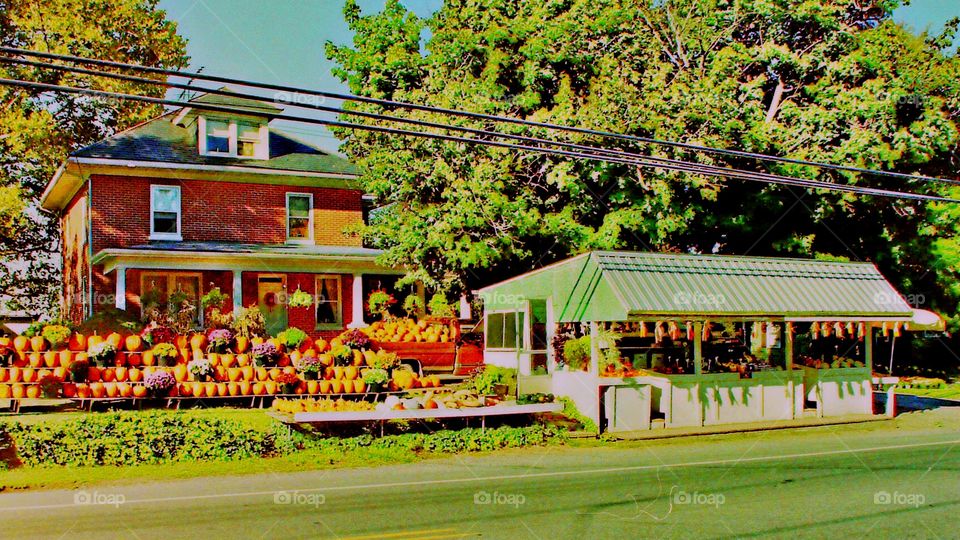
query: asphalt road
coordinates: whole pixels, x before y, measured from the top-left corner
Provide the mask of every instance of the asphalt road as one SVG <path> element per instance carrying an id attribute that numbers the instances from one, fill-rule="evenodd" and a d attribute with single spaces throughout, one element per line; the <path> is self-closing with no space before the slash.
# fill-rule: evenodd
<path id="1" fill-rule="evenodd" d="M 924 413 L 927 420 L 911 427 L 901 423 L 870 427 L 845 426 L 733 436 L 636 443 L 629 447 L 529 449 L 379 468 L 213 478 L 134 486 L 92 488 L 85 491 L 41 491 L 0 495 L 0 538 L 132 538 L 136 539 L 239 538 L 451 539 L 456 538 L 727 538 L 771 537 L 798 538 L 960 538 L 960 414 Z"/>

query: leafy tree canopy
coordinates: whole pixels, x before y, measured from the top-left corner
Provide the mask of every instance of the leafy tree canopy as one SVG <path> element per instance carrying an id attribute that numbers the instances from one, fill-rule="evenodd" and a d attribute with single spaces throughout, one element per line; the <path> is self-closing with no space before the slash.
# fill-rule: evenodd
<path id="1" fill-rule="evenodd" d="M 957 24 L 953 20 L 944 36 L 915 36 L 890 19 L 898 0 L 653 0 L 630 2 L 611 0 L 447 1 L 429 20 L 422 20 L 393 0 L 379 13 L 365 14 L 350 0 L 344 11 L 355 36 L 352 45 L 327 44 L 327 54 L 340 66 L 334 72 L 357 94 L 739 150 L 901 172 L 953 177 L 957 166 L 958 60 L 945 52 Z M 956 270 L 960 254 L 958 207 L 808 190 L 532 154 L 475 145 L 339 130 L 344 150 L 362 167 L 364 187 L 384 204 L 364 232 L 386 250 L 385 262 L 417 268 L 410 276 L 453 290 L 485 284 L 572 254 L 593 249 L 643 249 L 766 255 L 839 257 L 873 261 L 908 294 L 926 297 L 926 306 L 956 315 L 960 291 Z M 693 161 L 761 170 L 826 181 L 946 194 L 946 186 L 699 153 L 676 148 L 553 133 L 546 130 L 351 103 L 361 110 L 549 138 L 553 137 Z"/>
<path id="2" fill-rule="evenodd" d="M 39 197 L 57 169 L 71 151 L 111 135 L 119 130 L 154 116 L 160 111 L 154 106 L 133 102 L 105 100 L 81 96 L 58 95 L 0 86 L 0 260 L 0 299 L 13 309 L 26 309 L 35 314 L 48 312 L 55 303 L 59 292 L 60 263 L 57 219 L 39 210 Z M 186 66 L 185 41 L 154 0 L 0 0 L 0 45 L 171 68 Z M 0 64 L 0 76 L 162 97 L 162 87 L 139 85 L 8 64 Z"/>

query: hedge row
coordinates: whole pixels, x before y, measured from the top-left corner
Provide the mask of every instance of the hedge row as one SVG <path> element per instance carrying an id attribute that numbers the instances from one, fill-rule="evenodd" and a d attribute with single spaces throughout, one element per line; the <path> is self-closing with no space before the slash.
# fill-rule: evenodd
<path id="1" fill-rule="evenodd" d="M 292 453 L 302 449 L 326 449 L 348 451 L 365 449 L 394 449 L 412 452 L 443 453 L 471 452 L 544 445 L 563 441 L 563 433 L 555 427 L 537 425 L 528 427 L 502 427 L 484 430 L 473 428 L 439 431 L 432 433 L 408 433 L 377 438 L 369 435 L 342 438 L 336 437 L 319 438 L 286 429 L 277 423 L 272 430 L 258 430 L 233 420 L 196 416 L 181 412 L 161 411 L 139 412 L 121 412 L 85 415 L 79 418 L 51 424 L 6 422 L 0 424 L 0 455 L 15 455 L 24 466 L 58 465 L 63 466 L 126 466 L 142 464 L 193 461 L 224 461 L 255 457 L 266 457 Z M 12 443 L 16 448 L 3 448 Z"/>
<path id="2" fill-rule="evenodd" d="M 256 456 L 268 456 L 276 453 L 273 435 L 244 426 L 236 421 L 159 411 L 92 414 L 59 423 L 37 423 L 23 424 L 15 422 L 0 423 L 0 433 L 5 432 L 10 436 L 2 439 L 14 442 L 18 459 L 26 466 L 52 465 L 75 466 L 98 465 L 131 465 L 152 463 L 192 461 L 224 461 Z"/>

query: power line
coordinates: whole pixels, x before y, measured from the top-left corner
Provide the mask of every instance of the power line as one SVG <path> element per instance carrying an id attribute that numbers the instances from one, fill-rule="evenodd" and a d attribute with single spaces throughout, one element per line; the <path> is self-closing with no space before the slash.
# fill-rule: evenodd
<path id="1" fill-rule="evenodd" d="M 302 117 L 275 113 L 272 118 L 283 120 L 351 129 L 356 129 L 395 135 L 418 137 L 469 144 L 476 144 L 577 158 L 649 167 L 716 177 L 730 178 L 816 189 L 821 189 L 895 198 L 958 203 L 960 199 L 955 199 L 931 195 L 901 192 L 882 189 L 837 184 L 757 173 L 735 169 L 711 169 L 698 164 L 685 162 L 681 164 L 663 163 L 644 156 L 630 159 L 500 142 L 473 138 L 467 138 L 435 133 L 411 131 L 387 127 Z M 0 85 L 6 85 L 48 91 L 98 96 L 180 107 L 191 107 L 202 110 L 235 114 L 248 114 L 247 109 L 194 102 L 188 103 L 152 97 L 10 79 L 0 79 Z"/>
<path id="2" fill-rule="evenodd" d="M 480 113 L 340 93 L 324 91 L 210 75 L 98 59 L 94 59 L 8 47 L 0 47 L 0 52 L 13 54 L 140 71 L 177 77 L 244 86 L 284 92 L 290 92 L 333 99 L 381 105 L 385 107 L 402 108 L 496 122 L 502 122 L 581 134 L 684 149 L 699 152 L 727 155 L 736 157 L 806 166 L 829 170 L 898 178 L 907 180 L 956 184 L 960 182 L 947 179 L 818 162 L 693 144 L 596 130 Z"/>

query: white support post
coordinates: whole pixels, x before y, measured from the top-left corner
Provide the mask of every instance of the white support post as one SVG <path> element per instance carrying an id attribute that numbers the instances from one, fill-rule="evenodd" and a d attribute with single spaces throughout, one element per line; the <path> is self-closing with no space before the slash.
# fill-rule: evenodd
<path id="1" fill-rule="evenodd" d="M 693 343 L 694 365 L 694 372 L 697 376 L 702 374 L 703 355 L 702 352 L 702 336 L 704 323 L 698 321 L 693 323 L 693 327 L 694 339 Z"/>
<path id="2" fill-rule="evenodd" d="M 472 320 L 472 313 L 471 306 L 468 300 L 466 294 L 460 296 L 459 303 L 459 320 Z"/>
<path id="3" fill-rule="evenodd" d="M 362 328 L 368 326 L 363 319 L 363 293 L 362 274 L 353 274 L 352 287 L 352 311 L 351 322 L 347 328 Z"/>
<path id="4" fill-rule="evenodd" d="M 233 281 L 232 282 L 233 293 L 232 291 L 233 311 L 235 315 L 239 315 L 242 308 L 243 308 L 242 295 L 242 272 L 239 270 L 234 270 L 232 274 Z"/>
<path id="5" fill-rule="evenodd" d="M 600 353 L 599 344 L 599 334 L 598 323 L 595 321 L 590 321 L 590 342 L 591 346 L 590 369 L 590 373 L 596 376 L 600 373 L 599 364 Z"/>
<path id="6" fill-rule="evenodd" d="M 119 310 L 126 310 L 126 267 L 122 266 L 119 266 L 115 268 L 116 276 L 115 307 Z"/>

